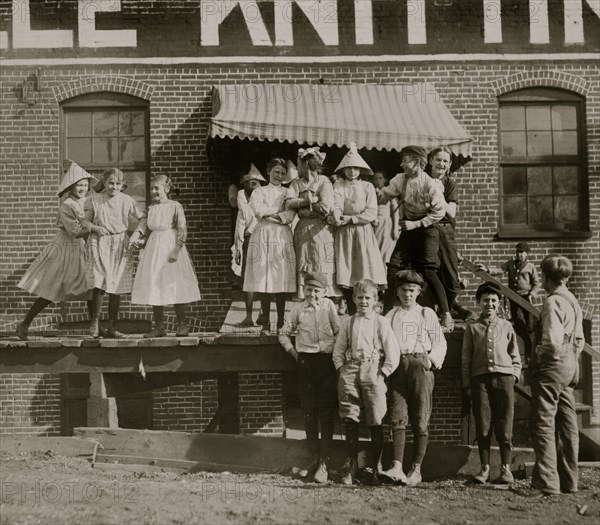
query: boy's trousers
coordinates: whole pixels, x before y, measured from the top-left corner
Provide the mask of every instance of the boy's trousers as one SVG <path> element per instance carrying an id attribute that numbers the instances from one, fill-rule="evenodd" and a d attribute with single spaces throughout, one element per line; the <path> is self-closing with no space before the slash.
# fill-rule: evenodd
<path id="1" fill-rule="evenodd" d="M 313 353 L 299 352 L 297 366 L 298 374 L 298 387 L 301 406 L 309 450 L 314 455 L 319 454 L 324 460 L 328 457 L 333 437 L 333 429 L 335 413 L 337 406 L 337 376 L 331 353 Z M 321 441 L 319 444 L 319 422 L 321 427 Z"/>
<path id="2" fill-rule="evenodd" d="M 434 385 L 434 374 L 428 367 L 428 360 L 425 352 L 415 354 L 402 354 L 398 368 L 390 377 L 389 416 L 392 428 L 405 430 L 409 419 L 414 436 L 428 436 L 428 426 L 432 408 L 432 396 Z"/>
<path id="3" fill-rule="evenodd" d="M 476 376 L 471 379 L 473 407 L 473 412 L 476 424 L 477 441 L 480 448 L 484 447 L 489 452 L 492 424 L 499 447 L 507 453 L 512 449 L 512 436 L 514 413 L 514 389 L 515 377 L 509 374 L 489 373 Z M 507 458 L 502 458 L 505 463 Z"/>
<path id="4" fill-rule="evenodd" d="M 341 419 L 347 418 L 359 423 L 361 409 L 364 409 L 365 421 L 368 426 L 380 426 L 387 410 L 386 397 L 387 388 L 383 376 L 380 371 L 382 363 L 380 357 L 369 360 L 350 360 L 340 368 L 340 374 L 338 383 L 339 415 Z"/>
<path id="5" fill-rule="evenodd" d="M 564 344 L 557 355 L 540 361 L 534 352 L 530 368 L 532 397 L 531 406 L 531 417 L 534 448 L 536 459 L 532 477 L 532 487 L 539 489 L 548 494 L 577 491 L 578 475 L 577 461 L 578 457 L 579 441 L 575 402 L 572 386 L 577 373 L 576 355 L 571 344 Z"/>

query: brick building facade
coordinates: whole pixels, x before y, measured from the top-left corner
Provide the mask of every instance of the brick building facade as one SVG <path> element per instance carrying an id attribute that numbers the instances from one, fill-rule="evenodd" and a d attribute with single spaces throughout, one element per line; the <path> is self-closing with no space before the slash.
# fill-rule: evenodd
<path id="1" fill-rule="evenodd" d="M 445 106 L 473 139 L 472 159 L 456 173 L 460 194 L 457 228 L 458 248 L 466 258 L 488 264 L 512 257 L 517 240 L 528 239 L 535 263 L 551 252 L 563 253 L 575 262 L 570 287 L 582 301 L 600 308 L 600 69 L 598 65 L 599 13 L 582 1 L 583 41 L 570 44 L 565 0 L 564 34 L 550 15 L 548 43 L 536 42 L 544 28 L 531 26 L 531 35 L 522 36 L 520 26 L 505 11 L 499 41 L 497 23 L 481 17 L 481 2 L 472 2 L 453 13 L 450 22 L 458 25 L 458 49 L 445 40 L 428 15 L 426 41 L 418 43 L 424 25 L 411 25 L 406 13 L 399 18 L 409 35 L 399 44 L 390 44 L 391 32 L 375 40 L 373 51 L 358 50 L 365 33 L 355 17 L 351 2 L 329 2 L 339 7 L 336 22 L 341 41 L 326 43 L 326 28 L 303 21 L 310 33 L 294 32 L 296 41 L 286 47 L 255 45 L 262 26 L 254 25 L 235 11 L 221 20 L 220 43 L 202 41 L 215 33 L 203 18 L 209 2 L 150 2 L 121 0 L 113 13 L 97 14 L 97 30 L 137 31 L 137 44 L 120 47 L 85 46 L 77 13 L 86 2 L 22 2 L 32 13 L 24 18 L 35 39 L 66 27 L 77 37 L 71 44 L 55 44 L 62 36 L 54 33 L 47 46 L 29 47 L 10 11 L 11 2 L 0 2 L 1 110 L 3 143 L 0 149 L 2 191 L 0 217 L 2 240 L 0 279 L 1 313 L 9 319 L 23 317 L 33 299 L 15 286 L 28 266 L 54 234 L 59 170 L 70 151 L 82 151 L 85 132 L 70 122 L 71 115 L 94 114 L 94 108 L 132 114 L 128 135 L 122 139 L 123 158 L 142 196 L 150 175 L 167 173 L 179 188 L 189 227 L 188 245 L 204 299 L 190 307 L 199 331 L 215 331 L 221 324 L 231 301 L 230 255 L 232 218 L 226 191 L 244 167 L 221 159 L 233 151 L 266 156 L 274 144 L 237 142 L 208 152 L 207 137 L 212 110 L 211 87 L 221 84 L 396 84 L 433 83 Z M 572 157 L 562 184 L 557 170 L 549 189 L 533 195 L 533 170 L 527 190 L 518 190 L 518 174 L 507 145 L 516 148 L 528 124 L 522 130 L 507 110 L 507 128 L 499 116 L 503 107 L 526 109 L 530 101 L 553 112 L 554 105 L 573 109 L 576 119 L 563 113 L 563 127 L 543 129 L 537 136 L 541 145 L 555 131 L 554 143 L 565 144 L 560 169 Z M 60 432 L 58 377 L 1 375 L 2 420 L 16 432 L 51 434 Z M 281 374 L 241 374 L 242 432 L 280 433 L 283 427 Z M 211 387 L 193 387 L 154 392 L 153 420 L 159 429 L 197 430 L 209 420 Z M 459 372 L 448 372 L 435 391 L 438 401 L 432 435 L 440 441 L 456 442 L 461 431 L 455 424 Z M 48 311 L 68 320 L 84 320 L 85 303 L 54 304 Z M 169 407 L 189 407 L 189 398 L 210 398 L 190 421 L 178 420 Z M 594 421 L 600 422 L 600 364 L 595 360 L 590 371 L 593 390 Z M 121 318 L 150 319 L 150 309 L 130 305 L 125 298 L 120 311 Z M 51 408 L 41 417 L 38 406 L 17 425 L 19 404 L 40 400 Z M 366 3 L 373 6 L 371 23 L 382 20 L 382 1 L 354 2 L 357 14 Z M 554 12 L 563 10 L 562 0 L 536 3 Z M 533 220 L 531 213 L 551 202 L 552 211 Z M 435 17 L 450 16 L 443 2 L 435 2 Z M 592 322 L 591 343 L 598 346 L 600 324 Z M 528 202 L 532 211 L 523 219 L 518 213 L 521 202 Z M 545 230 L 531 224 L 548 220 L 554 226 Z M 269 35 L 272 31 L 265 6 L 261 4 Z M 234 43 L 230 38 L 241 28 L 247 28 Z M 157 44 L 158 30 L 164 36 L 164 48 Z M 464 295 L 469 305 L 474 281 Z M 526 2 L 512 2 L 523 12 Z M 289 39 L 289 34 L 279 28 L 279 37 Z M 348 31 L 356 36 L 348 45 Z"/>

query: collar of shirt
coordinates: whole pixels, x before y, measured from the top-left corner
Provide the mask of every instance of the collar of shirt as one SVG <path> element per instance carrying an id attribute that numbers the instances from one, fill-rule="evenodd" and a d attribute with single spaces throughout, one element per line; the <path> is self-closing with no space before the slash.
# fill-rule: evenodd
<path id="1" fill-rule="evenodd" d="M 311 305 L 308 301 L 304 300 L 302 309 L 305 310 L 317 310 L 323 303 L 323 301 L 319 301 L 317 304 L 313 305 Z"/>
<path id="2" fill-rule="evenodd" d="M 479 321 L 480 322 L 486 327 L 493 323 L 495 323 L 498 318 L 497 315 L 494 315 L 488 318 L 489 317 L 486 317 L 480 316 Z"/>
<path id="3" fill-rule="evenodd" d="M 371 319 L 375 316 L 378 315 L 373 309 L 372 311 L 364 315 L 358 314 L 357 312 L 357 319 L 366 319 L 370 320 Z"/>

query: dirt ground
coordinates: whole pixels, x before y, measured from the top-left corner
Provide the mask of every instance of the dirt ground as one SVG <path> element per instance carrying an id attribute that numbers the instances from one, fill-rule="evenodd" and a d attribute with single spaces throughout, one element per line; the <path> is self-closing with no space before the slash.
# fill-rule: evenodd
<path id="1" fill-rule="evenodd" d="M 57 457 L 50 452 L 43 454 L 1 454 L 0 459 L 0 520 L 1 524 L 180 524 L 196 523 L 209 524 L 285 523 L 366 524 L 505 524 L 598 523 L 600 516 L 600 468 L 582 468 L 580 493 L 538 500 L 529 500 L 510 491 L 491 488 L 478 488 L 467 483 L 466 478 L 425 483 L 413 488 L 389 486 L 374 487 L 360 486 L 345 487 L 332 483 L 322 486 L 302 482 L 283 475 L 266 474 L 252 475 L 213 473 L 182 474 L 157 470 L 149 472 L 143 468 L 123 472 L 117 465 L 108 470 L 92 467 L 86 459 Z M 528 481 L 519 481 L 524 487 Z"/>

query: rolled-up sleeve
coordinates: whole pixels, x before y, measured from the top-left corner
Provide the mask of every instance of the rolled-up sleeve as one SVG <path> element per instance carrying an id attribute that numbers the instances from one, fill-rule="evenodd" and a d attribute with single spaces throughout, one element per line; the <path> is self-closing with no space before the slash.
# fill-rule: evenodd
<path id="1" fill-rule="evenodd" d="M 383 317 L 379 317 L 381 340 L 383 347 L 385 356 L 381 371 L 388 378 L 398 366 L 400 358 L 400 351 L 397 339 L 387 318 Z"/>
<path id="2" fill-rule="evenodd" d="M 346 360 L 346 352 L 350 344 L 350 336 L 349 331 L 350 317 L 342 322 L 335 343 L 332 357 L 334 365 L 337 370 L 345 364 Z"/>
<path id="3" fill-rule="evenodd" d="M 79 238 L 84 236 L 90 232 L 91 224 L 85 221 L 84 213 L 74 204 L 67 201 L 62 203 L 59 213 L 60 222 L 67 233 L 74 238 Z"/>

